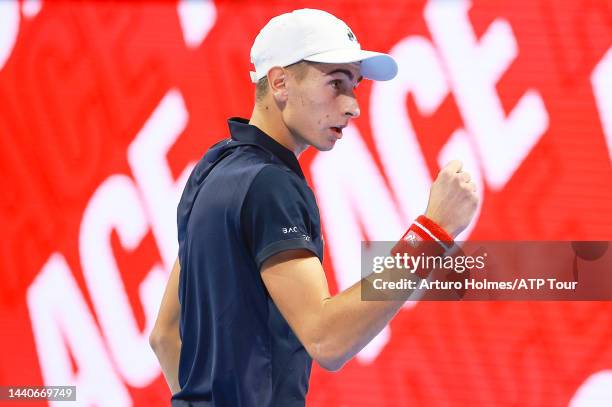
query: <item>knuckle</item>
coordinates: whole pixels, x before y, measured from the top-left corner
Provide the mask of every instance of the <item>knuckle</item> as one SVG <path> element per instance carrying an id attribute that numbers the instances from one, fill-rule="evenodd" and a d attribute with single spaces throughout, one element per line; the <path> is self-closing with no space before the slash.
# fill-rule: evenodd
<path id="1" fill-rule="evenodd" d="M 447 169 L 442 169 L 444 170 L 441 170 L 438 176 L 438 179 L 444 180 L 448 180 L 451 176 L 451 171 Z"/>

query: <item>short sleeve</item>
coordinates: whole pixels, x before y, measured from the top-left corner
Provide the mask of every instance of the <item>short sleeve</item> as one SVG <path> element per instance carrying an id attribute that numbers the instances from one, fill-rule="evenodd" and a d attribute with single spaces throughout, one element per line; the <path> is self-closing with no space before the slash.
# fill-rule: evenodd
<path id="1" fill-rule="evenodd" d="M 246 195 L 241 212 L 241 221 L 242 233 L 259 270 L 265 260 L 271 256 L 286 250 L 297 249 L 308 249 L 321 259 L 322 255 L 313 241 L 313 235 L 318 236 L 320 232 L 311 229 L 318 226 L 318 222 L 313 220 L 313 211 L 318 212 L 312 193 L 303 180 L 281 167 L 273 165 L 268 165 L 259 172 L 254 179 Z"/>

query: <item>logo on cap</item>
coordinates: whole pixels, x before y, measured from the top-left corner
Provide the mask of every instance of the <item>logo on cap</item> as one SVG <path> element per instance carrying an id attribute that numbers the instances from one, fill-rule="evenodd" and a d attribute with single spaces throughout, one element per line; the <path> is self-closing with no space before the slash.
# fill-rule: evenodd
<path id="1" fill-rule="evenodd" d="M 347 35 L 349 39 L 349 40 L 354 41 L 356 41 L 356 38 L 352 31 L 351 32 L 350 28 L 347 28 Z"/>

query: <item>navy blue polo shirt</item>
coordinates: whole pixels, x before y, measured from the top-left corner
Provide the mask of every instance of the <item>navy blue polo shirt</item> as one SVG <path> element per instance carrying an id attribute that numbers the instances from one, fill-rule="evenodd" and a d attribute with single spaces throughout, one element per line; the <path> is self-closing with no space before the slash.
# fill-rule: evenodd
<path id="1" fill-rule="evenodd" d="M 304 406 L 312 360 L 276 307 L 267 291 L 260 274 L 261 264 L 271 256 L 288 249 L 307 249 L 323 261 L 323 249 L 319 214 L 314 195 L 308 186 L 295 155 L 263 132 L 243 119 L 233 118 L 229 120 L 231 138 L 215 144 L 197 164 L 189 178 L 178 206 L 179 259 L 181 268 L 179 285 L 181 350 L 179 368 L 179 383 L 182 390 L 173 396 L 173 405 L 222 406 Z M 199 400 L 189 404 L 178 400 Z"/>

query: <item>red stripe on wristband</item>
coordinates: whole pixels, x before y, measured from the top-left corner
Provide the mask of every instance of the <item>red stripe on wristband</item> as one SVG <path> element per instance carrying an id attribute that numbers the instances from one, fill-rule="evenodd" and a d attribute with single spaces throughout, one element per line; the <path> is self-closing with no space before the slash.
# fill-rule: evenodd
<path id="1" fill-rule="evenodd" d="M 427 228 L 438 240 L 438 241 L 445 242 L 449 247 L 453 245 L 454 239 L 441 227 L 436 223 L 430 219 L 423 215 L 421 215 L 415 220 Z"/>

